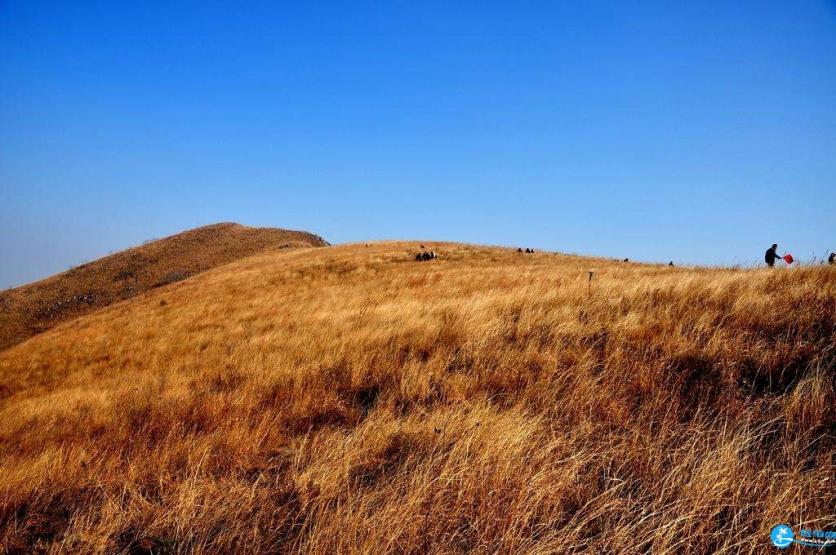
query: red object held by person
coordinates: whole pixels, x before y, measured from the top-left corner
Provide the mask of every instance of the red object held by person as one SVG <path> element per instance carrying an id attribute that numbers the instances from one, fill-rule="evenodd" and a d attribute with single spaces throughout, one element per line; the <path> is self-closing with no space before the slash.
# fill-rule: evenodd
<path id="1" fill-rule="evenodd" d="M 791 265 L 794 261 L 794 259 L 792 255 L 788 253 L 783 256 L 783 260 L 785 261 L 787 265 Z"/>

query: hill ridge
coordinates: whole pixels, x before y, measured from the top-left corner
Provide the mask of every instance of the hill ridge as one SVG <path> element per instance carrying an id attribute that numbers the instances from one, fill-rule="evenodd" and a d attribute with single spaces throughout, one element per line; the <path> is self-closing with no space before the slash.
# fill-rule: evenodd
<path id="1" fill-rule="evenodd" d="M 190 229 L 122 250 L 76 266 L 68 270 L 37 281 L 0 292 L 0 351 L 21 342 L 58 324 L 140 294 L 148 290 L 182 280 L 207 270 L 265 250 L 325 246 L 330 244 L 319 236 L 309 232 L 263 227 L 251 227 L 232 222 L 221 222 Z"/>

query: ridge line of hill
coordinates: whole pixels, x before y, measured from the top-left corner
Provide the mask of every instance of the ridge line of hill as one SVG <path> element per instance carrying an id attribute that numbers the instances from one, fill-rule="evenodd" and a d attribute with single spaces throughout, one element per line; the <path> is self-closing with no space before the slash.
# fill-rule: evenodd
<path id="1" fill-rule="evenodd" d="M 0 292 L 0 350 L 6 349 L 59 324 L 140 294 L 148 290 L 182 280 L 210 269 L 266 250 L 328 246 L 328 242 L 317 235 L 308 232 L 273 228 L 258 228 L 226 222 L 195 228 L 129 248 L 74 267 L 67 271 L 27 284 Z"/>

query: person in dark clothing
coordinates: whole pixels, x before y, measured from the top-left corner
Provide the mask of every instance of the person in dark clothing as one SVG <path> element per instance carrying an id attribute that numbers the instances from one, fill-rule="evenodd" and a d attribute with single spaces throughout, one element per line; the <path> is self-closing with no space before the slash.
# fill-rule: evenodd
<path id="1" fill-rule="evenodd" d="M 836 264 L 836 253 L 831 253 L 828 258 L 828 264 L 832 264 L 830 265 Z"/>
<path id="2" fill-rule="evenodd" d="M 777 254 L 777 244 L 774 244 L 766 251 L 764 259 L 766 264 L 770 267 L 774 266 L 776 260 L 783 258 Z"/>

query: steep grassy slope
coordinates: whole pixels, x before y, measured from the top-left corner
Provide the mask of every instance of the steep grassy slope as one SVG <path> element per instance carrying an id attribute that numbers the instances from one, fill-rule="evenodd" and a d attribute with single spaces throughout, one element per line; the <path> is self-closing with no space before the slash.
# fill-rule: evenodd
<path id="1" fill-rule="evenodd" d="M 770 528 L 778 522 L 828 529 L 836 526 L 834 338 L 836 275 L 831 268 L 735 271 L 644 266 L 540 253 L 528 255 L 497 249 L 435 243 L 440 261 L 413 262 L 414 245 L 388 243 L 258 254 L 60 326 L 0 354 L 0 550 L 125 552 L 414 552 L 764 553 Z M 597 271 L 590 289 L 586 270 Z"/>
<path id="2" fill-rule="evenodd" d="M 16 344 L 59 323 L 144 292 L 150 288 L 177 281 L 210 268 L 236 260 L 270 248 L 321 246 L 327 243 L 311 233 L 270 228 L 253 228 L 230 223 L 224 223 L 198 228 L 133 248 L 90 262 L 44 280 L 0 293 L 0 350 Z"/>

